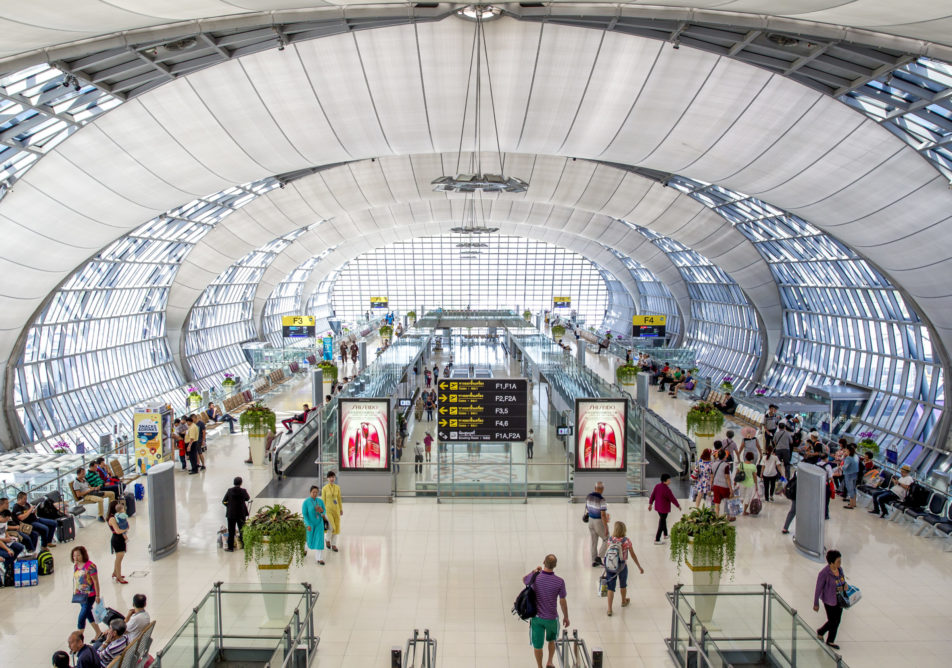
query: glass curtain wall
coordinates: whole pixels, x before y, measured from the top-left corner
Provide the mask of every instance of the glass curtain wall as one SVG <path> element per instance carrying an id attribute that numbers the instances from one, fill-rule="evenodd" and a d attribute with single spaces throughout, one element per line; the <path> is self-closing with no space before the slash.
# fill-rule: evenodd
<path id="1" fill-rule="evenodd" d="M 389 297 L 389 308 L 403 312 L 441 307 L 448 309 L 494 309 L 505 308 L 535 311 L 552 308 L 552 298 L 558 296 L 571 296 L 573 310 L 591 326 L 598 327 L 603 321 L 608 303 L 608 289 L 597 267 L 578 253 L 540 241 L 512 236 L 494 235 L 479 239 L 466 235 L 443 235 L 401 241 L 369 252 L 347 263 L 340 271 L 332 290 L 333 309 L 343 321 L 362 321 L 373 297 Z M 485 248 L 458 247 L 462 243 L 485 243 Z"/>
<path id="2" fill-rule="evenodd" d="M 184 381 L 174 366 L 166 338 L 165 310 L 170 287 L 179 266 L 192 247 L 217 224 L 235 210 L 279 185 L 278 179 L 271 177 L 259 181 L 229 188 L 215 195 L 195 200 L 159 216 L 111 244 L 74 273 L 48 301 L 27 332 L 13 381 L 14 404 L 25 443 L 35 443 L 38 450 L 50 450 L 60 437 L 70 444 L 82 439 L 87 445 L 97 443 L 99 434 L 129 429 L 129 408 L 154 398 L 178 403 L 182 393 L 174 392 Z"/>
<path id="3" fill-rule="evenodd" d="M 666 316 L 666 332 L 671 338 L 671 346 L 676 346 L 682 335 L 682 322 L 677 302 L 666 285 L 661 282 L 651 271 L 638 262 L 612 248 L 608 249 L 625 265 L 638 288 L 638 293 L 637 297 L 639 314 L 657 314 Z"/>
<path id="4" fill-rule="evenodd" d="M 684 346 L 697 350 L 698 369 L 702 375 L 712 377 L 717 385 L 722 377 L 731 377 L 735 388 L 742 391 L 752 385 L 762 351 L 763 343 L 756 313 L 740 286 L 725 272 L 705 257 L 675 240 L 639 226 L 632 226 L 663 251 L 678 269 L 687 287 L 691 302 L 691 324 L 684 336 Z"/>
<path id="5" fill-rule="evenodd" d="M 258 339 L 258 330 L 253 318 L 255 294 L 265 271 L 277 255 L 309 228 L 305 227 L 277 239 L 248 254 L 219 275 L 204 291 L 189 314 L 185 344 L 187 366 L 198 387 L 219 386 L 225 372 L 247 377 L 252 371 L 239 344 Z"/>
<path id="6" fill-rule="evenodd" d="M 319 262 L 334 249 L 328 249 L 320 255 L 309 259 L 301 264 L 280 283 L 275 288 L 265 304 L 262 319 L 262 332 L 266 341 L 273 347 L 308 345 L 312 344 L 309 339 L 299 339 L 290 343 L 283 337 L 282 322 L 282 317 L 305 314 L 312 315 L 311 311 L 302 311 L 302 296 L 304 285 Z"/>
<path id="7" fill-rule="evenodd" d="M 778 284 L 784 308 L 783 336 L 777 362 L 768 371 L 763 385 L 779 393 L 801 394 L 806 386 L 847 383 L 871 390 L 874 395 L 852 430 L 853 434 L 874 430 L 880 443 L 895 444 L 901 441 L 928 444 L 944 409 L 944 379 L 941 363 L 932 347 L 929 329 L 890 281 L 856 253 L 803 219 L 754 198 L 714 185 L 675 175 L 668 183 L 710 208 L 729 221 L 754 244 L 768 264 Z"/>

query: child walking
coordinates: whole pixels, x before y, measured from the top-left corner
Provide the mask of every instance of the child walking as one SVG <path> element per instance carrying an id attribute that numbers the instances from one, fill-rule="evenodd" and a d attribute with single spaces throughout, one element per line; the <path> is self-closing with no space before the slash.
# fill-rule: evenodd
<path id="1" fill-rule="evenodd" d="M 670 484 L 671 478 L 670 474 L 665 473 L 661 475 L 661 482 L 655 486 L 649 498 L 649 503 L 648 510 L 651 511 L 653 505 L 659 516 L 659 521 L 654 544 L 658 545 L 662 544 L 662 534 L 666 539 L 668 536 L 667 521 L 667 517 L 671 510 L 672 503 L 680 510 L 680 505 L 670 488 Z"/>

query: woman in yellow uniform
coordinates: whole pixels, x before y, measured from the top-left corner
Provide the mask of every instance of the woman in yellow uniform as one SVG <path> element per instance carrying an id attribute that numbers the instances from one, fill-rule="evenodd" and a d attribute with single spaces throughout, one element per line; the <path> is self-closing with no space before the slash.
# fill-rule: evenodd
<path id="1" fill-rule="evenodd" d="M 330 538 L 326 544 L 333 552 L 338 552 L 338 548 L 336 544 L 340 530 L 342 511 L 342 500 L 340 488 L 336 483 L 336 475 L 334 471 L 329 471 L 326 476 L 327 482 L 322 490 L 322 499 L 325 505 L 327 518 L 330 525 L 331 533 Z"/>

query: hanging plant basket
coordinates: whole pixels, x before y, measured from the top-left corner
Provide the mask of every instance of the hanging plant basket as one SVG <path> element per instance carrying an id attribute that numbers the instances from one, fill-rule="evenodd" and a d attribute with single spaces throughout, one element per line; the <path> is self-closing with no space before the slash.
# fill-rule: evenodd
<path id="1" fill-rule="evenodd" d="M 566 331 L 565 327 L 560 325 L 555 325 L 551 327 L 551 331 L 553 338 L 557 340 L 563 337 Z"/>
<path id="2" fill-rule="evenodd" d="M 670 554 L 680 574 L 681 565 L 686 561 L 696 564 L 718 564 L 733 575 L 736 552 L 736 530 L 726 517 L 717 515 L 712 508 L 697 508 L 684 515 L 670 528 Z"/>
<path id="3" fill-rule="evenodd" d="M 241 535 L 244 547 L 244 560 L 246 565 L 253 561 L 266 564 L 301 564 L 306 554 L 307 529 L 302 517 L 280 503 L 260 509 L 245 525 Z"/>
<path id="4" fill-rule="evenodd" d="M 616 377 L 619 383 L 624 386 L 630 386 L 635 384 L 637 375 L 641 370 L 640 367 L 628 362 L 621 366 L 616 371 Z"/>
<path id="5" fill-rule="evenodd" d="M 531 311 L 527 310 L 525 310 L 522 315 L 524 319 L 528 322 L 529 321 L 531 321 L 532 313 Z"/>
<path id="6" fill-rule="evenodd" d="M 239 415 L 239 423 L 242 431 L 248 431 L 251 436 L 263 436 L 270 432 L 276 431 L 276 415 L 270 408 L 260 403 L 256 403 Z"/>
<path id="7" fill-rule="evenodd" d="M 339 376 L 339 369 L 334 363 L 327 361 L 323 361 L 317 365 L 320 370 L 321 368 L 323 382 L 332 382 L 337 380 Z"/>
<path id="8" fill-rule="evenodd" d="M 381 338 L 386 339 L 391 339 L 393 332 L 393 328 L 388 325 L 384 325 L 379 328 L 378 332 Z"/>
<path id="9" fill-rule="evenodd" d="M 414 321 L 418 318 L 416 312 L 411 310 L 411 311 L 407 312 L 406 316 L 409 322 L 410 321 Z"/>
<path id="10" fill-rule="evenodd" d="M 686 424 L 687 432 L 689 436 L 693 434 L 698 436 L 707 437 L 712 436 L 722 429 L 724 422 L 724 415 L 714 404 L 707 402 L 698 402 L 688 412 L 686 418 Z"/>

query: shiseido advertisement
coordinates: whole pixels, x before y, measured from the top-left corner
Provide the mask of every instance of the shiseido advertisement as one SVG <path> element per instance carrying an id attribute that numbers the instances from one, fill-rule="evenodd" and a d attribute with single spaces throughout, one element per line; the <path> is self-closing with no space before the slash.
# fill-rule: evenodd
<path id="1" fill-rule="evenodd" d="M 342 398 L 339 403 L 340 465 L 340 470 L 389 470 L 388 426 L 389 422 L 389 400 L 374 399 L 368 400 Z"/>
<path id="2" fill-rule="evenodd" d="M 606 399 L 576 399 L 576 471 L 622 471 L 626 469 L 626 444 L 627 404 L 626 400 Z"/>

